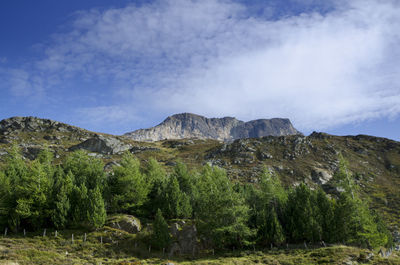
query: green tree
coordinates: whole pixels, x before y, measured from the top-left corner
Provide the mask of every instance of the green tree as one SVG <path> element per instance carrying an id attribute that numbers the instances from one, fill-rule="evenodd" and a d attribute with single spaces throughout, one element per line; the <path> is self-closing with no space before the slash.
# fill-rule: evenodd
<path id="1" fill-rule="evenodd" d="M 187 218 L 191 217 L 192 212 L 192 208 L 191 206 L 189 197 L 183 192 L 180 189 L 179 183 L 175 175 L 171 175 L 166 185 L 162 192 L 163 204 L 163 209 L 167 217 L 171 219 L 174 218 Z"/>
<path id="2" fill-rule="evenodd" d="M 1 213 L 0 217 L 2 225 L 8 227 L 13 230 L 18 230 L 21 222 L 21 216 L 17 213 L 16 209 L 18 204 L 17 201 L 19 199 L 19 195 L 17 193 L 17 187 L 19 186 L 27 180 L 29 180 L 29 170 L 20 152 L 19 148 L 15 145 L 13 145 L 8 154 L 5 165 L 0 176 L 0 194 L 1 198 L 0 205 L 0 209 Z"/>
<path id="3" fill-rule="evenodd" d="M 225 171 L 217 167 L 211 167 L 207 165 L 203 169 L 202 173 L 198 175 L 196 182 L 195 204 L 194 214 L 199 233 L 212 242 L 213 246 L 217 248 L 221 248 L 231 246 L 235 246 L 240 247 L 249 244 L 249 239 L 255 234 L 247 225 L 249 217 L 249 209 L 240 193 L 236 192 L 233 188 L 233 185 L 226 175 Z"/>
<path id="4" fill-rule="evenodd" d="M 321 228 L 316 218 L 315 195 L 310 189 L 310 188 L 303 183 L 302 183 L 294 189 L 289 192 L 288 200 L 286 209 L 287 229 L 288 234 L 293 242 L 310 241 L 314 242 L 319 240 L 319 236 L 321 232 Z"/>
<path id="5" fill-rule="evenodd" d="M 69 198 L 71 194 L 73 186 L 73 177 L 71 172 L 68 172 L 68 174 L 64 174 L 64 172 L 59 165 L 56 170 L 54 175 L 52 193 L 53 191 L 53 201 L 51 217 L 53 223 L 56 228 L 60 229 L 65 228 L 68 223 L 68 217 L 71 206 Z"/>
<path id="6" fill-rule="evenodd" d="M 85 185 L 81 184 L 79 187 L 75 185 L 73 185 L 70 198 L 71 207 L 70 211 L 71 213 L 71 222 L 75 225 L 79 226 L 86 222 L 87 222 L 87 215 L 89 204 L 88 206 L 89 200 L 88 191 Z"/>
<path id="7" fill-rule="evenodd" d="M 88 154 L 82 150 L 78 150 L 69 155 L 63 165 L 64 170 L 67 174 L 67 172 L 71 172 L 74 177 L 73 181 L 75 186 L 79 187 L 83 185 L 89 190 L 93 190 L 97 187 L 100 187 L 102 192 L 104 191 L 102 189 L 106 187 L 106 176 L 104 172 L 104 165 L 102 160 L 88 156 Z"/>
<path id="8" fill-rule="evenodd" d="M 169 231 L 168 225 L 164 218 L 160 209 L 158 209 L 155 218 L 153 225 L 153 231 L 151 241 L 152 241 L 152 245 L 156 247 L 158 249 L 162 249 L 168 247 L 171 241 L 171 237 Z"/>
<path id="9" fill-rule="evenodd" d="M 326 242 L 334 242 L 335 236 L 335 228 L 334 230 L 335 225 L 334 221 L 335 201 L 328 198 L 325 192 L 320 188 L 317 190 L 316 199 L 317 209 L 316 216 L 316 220 L 321 228 L 321 232 L 319 236 L 321 241 L 322 239 Z"/>
<path id="10" fill-rule="evenodd" d="M 193 178 L 189 171 L 188 170 L 185 164 L 178 162 L 174 168 L 174 170 L 172 174 L 172 176 L 176 177 L 179 183 L 180 190 L 189 195 L 193 194 L 192 193 L 193 187 Z"/>
<path id="11" fill-rule="evenodd" d="M 142 211 L 145 215 L 149 217 L 151 216 L 155 216 L 156 212 L 158 208 L 162 209 L 164 204 L 163 194 L 162 194 L 167 182 L 167 176 L 165 170 L 161 166 L 154 158 L 150 158 L 145 170 L 146 181 L 150 184 L 150 189 L 147 202 L 142 206 Z"/>
<path id="12" fill-rule="evenodd" d="M 127 152 L 124 155 L 121 161 L 121 165 L 113 168 L 113 175 L 110 176 L 108 184 L 110 193 L 108 197 L 110 201 L 110 211 L 116 212 L 121 211 L 131 213 L 146 202 L 149 191 L 150 193 L 151 184 L 146 180 L 146 176 L 141 173 L 140 168 L 140 163 L 131 153 Z"/>
<path id="13" fill-rule="evenodd" d="M 96 228 L 99 228 L 103 226 L 105 222 L 106 218 L 106 212 L 104 204 L 104 201 L 99 187 L 96 187 L 89 195 L 89 201 L 87 213 L 87 219 L 90 225 Z"/>

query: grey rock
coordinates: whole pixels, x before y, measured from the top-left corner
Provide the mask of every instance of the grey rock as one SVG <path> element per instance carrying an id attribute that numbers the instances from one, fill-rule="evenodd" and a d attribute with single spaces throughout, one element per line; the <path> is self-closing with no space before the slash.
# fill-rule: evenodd
<path id="1" fill-rule="evenodd" d="M 177 223 L 173 223 L 170 228 L 170 232 L 173 237 L 178 237 L 178 234 L 180 229 L 180 225 Z"/>
<path id="2" fill-rule="evenodd" d="M 116 166 L 120 166 L 120 164 L 114 161 L 112 161 L 108 163 L 104 166 L 104 171 L 108 172 L 112 171 L 113 167 Z"/>
<path id="3" fill-rule="evenodd" d="M 327 170 L 319 168 L 314 168 L 311 173 L 312 180 L 316 183 L 322 185 L 327 183 L 331 178 L 332 180 L 333 175 Z"/>
<path id="4" fill-rule="evenodd" d="M 93 152 L 104 154 L 118 154 L 130 149 L 132 147 L 129 145 L 124 143 L 116 138 L 111 136 L 95 135 L 95 136 L 77 145 L 71 147 L 69 150 L 72 151 L 80 149 L 83 149 L 88 151 Z"/>
<path id="5" fill-rule="evenodd" d="M 115 229 L 117 229 L 133 234 L 140 232 L 142 228 L 141 223 L 139 219 L 131 215 L 119 215 L 111 217 L 107 220 L 107 225 Z"/>
<path id="6" fill-rule="evenodd" d="M 290 119 L 282 119 L 278 118 L 270 119 L 263 119 L 244 122 L 232 117 L 216 118 L 207 118 L 202 116 L 189 113 L 183 113 L 170 116 L 157 126 L 147 129 L 141 129 L 131 132 L 125 134 L 126 137 L 138 141 L 156 141 L 168 139 L 182 139 L 186 138 L 213 139 L 223 141 L 230 141 L 243 138 L 256 138 L 270 135 L 275 136 L 302 134 L 291 125 Z"/>
<path id="7" fill-rule="evenodd" d="M 147 151 L 159 152 L 160 150 L 159 148 L 148 146 L 136 146 L 132 147 L 129 151 L 133 154 L 139 153 Z"/>
<path id="8" fill-rule="evenodd" d="M 43 149 L 43 147 L 34 145 L 21 145 L 22 153 L 24 157 L 30 160 L 33 160 L 37 158 L 39 154 Z"/>
<path id="9" fill-rule="evenodd" d="M 184 222 L 177 222 L 172 224 L 170 228 L 170 232 L 173 237 L 176 241 L 171 247 L 169 252 L 170 256 L 178 253 L 181 254 L 193 254 L 193 252 L 197 251 L 197 230 L 195 225 L 189 225 Z"/>
<path id="10" fill-rule="evenodd" d="M 51 132 L 55 130 L 59 131 L 68 132 L 82 132 L 89 133 L 84 130 L 77 127 L 55 121 L 48 119 L 43 119 L 35 117 L 13 117 L 11 118 L 0 121 L 0 134 L 6 135 L 12 132 L 18 131 L 31 132 Z"/>

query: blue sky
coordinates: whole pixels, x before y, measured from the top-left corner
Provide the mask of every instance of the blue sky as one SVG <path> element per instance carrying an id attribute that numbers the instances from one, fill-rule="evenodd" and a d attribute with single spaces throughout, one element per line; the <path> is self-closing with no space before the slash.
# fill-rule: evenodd
<path id="1" fill-rule="evenodd" d="M 155 125 L 172 113 L 191 112 L 210 117 L 234 116 L 242 120 L 279 117 L 290 118 L 297 129 L 307 134 L 315 130 L 341 135 L 356 134 L 368 134 L 400 140 L 400 26 L 400 6 L 398 1 L 362 0 L 272 0 L 268 1 L 222 0 L 165 0 L 143 1 L 113 0 L 93 1 L 14 0 L 0 2 L 0 119 L 16 116 L 35 116 L 54 119 L 96 131 L 118 134 Z"/>

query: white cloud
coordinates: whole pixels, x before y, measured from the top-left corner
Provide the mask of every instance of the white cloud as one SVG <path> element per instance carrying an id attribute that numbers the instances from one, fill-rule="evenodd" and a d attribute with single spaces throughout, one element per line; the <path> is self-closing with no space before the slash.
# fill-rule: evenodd
<path id="1" fill-rule="evenodd" d="M 133 5 L 119 9 L 110 9 L 102 12 L 95 10 L 78 13 L 71 32 L 57 36 L 53 44 L 46 49 L 44 59 L 37 62 L 30 73 L 45 72 L 40 78 L 49 87 L 69 80 L 102 81 L 110 83 L 109 94 L 113 101 L 106 105 L 93 108 L 83 107 L 78 112 L 95 121 L 117 120 L 121 122 L 131 117 L 131 121 L 159 115 L 167 115 L 177 112 L 189 111 L 210 116 L 234 116 L 246 120 L 257 118 L 288 117 L 302 130 L 319 130 L 347 123 L 382 117 L 397 117 L 400 112 L 400 53 L 397 48 L 400 43 L 400 6 L 394 1 L 337 1 L 337 9 L 323 15 L 316 12 L 281 18 L 275 21 L 255 16 L 249 17 L 245 6 L 226 0 L 206 0 L 202 1 L 186 0 L 162 0 L 139 7 Z M 17 92 L 26 88 L 25 81 L 31 78 L 22 76 L 14 87 Z"/>

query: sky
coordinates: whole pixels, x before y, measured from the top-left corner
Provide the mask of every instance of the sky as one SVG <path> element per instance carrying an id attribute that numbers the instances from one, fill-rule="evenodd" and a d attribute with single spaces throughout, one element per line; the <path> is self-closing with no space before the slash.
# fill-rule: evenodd
<path id="1" fill-rule="evenodd" d="M 172 114 L 186 112 L 212 117 L 232 116 L 245 121 L 256 119 L 280 117 L 290 119 L 296 128 L 307 135 L 313 131 L 321 131 L 339 135 L 366 134 L 400 140 L 400 2 L 393 0 L 186 0 L 83 0 L 15 0 L 0 2 L 0 119 L 16 116 L 34 116 L 56 120 L 99 132 L 119 134 L 156 125 Z"/>

